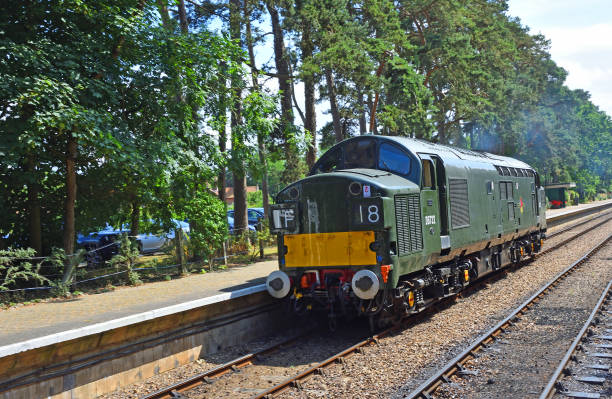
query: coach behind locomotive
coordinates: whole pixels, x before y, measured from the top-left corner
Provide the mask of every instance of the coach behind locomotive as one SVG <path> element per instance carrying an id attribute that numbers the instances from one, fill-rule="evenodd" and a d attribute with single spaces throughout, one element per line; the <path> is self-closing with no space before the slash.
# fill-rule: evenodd
<path id="1" fill-rule="evenodd" d="M 272 232 L 278 233 L 279 269 L 268 276 L 267 289 L 276 299 L 288 296 L 294 310 L 299 313 L 314 309 L 326 309 L 333 325 L 337 316 L 362 314 L 383 319 L 392 314 L 415 312 L 430 301 L 458 292 L 474 279 L 538 251 L 545 235 L 544 196 L 537 173 L 525 163 L 511 158 L 401 137 L 361 136 L 346 140 L 334 146 L 318 160 L 307 177 L 288 186 L 277 195 L 276 204 L 271 206 L 270 224 Z"/>

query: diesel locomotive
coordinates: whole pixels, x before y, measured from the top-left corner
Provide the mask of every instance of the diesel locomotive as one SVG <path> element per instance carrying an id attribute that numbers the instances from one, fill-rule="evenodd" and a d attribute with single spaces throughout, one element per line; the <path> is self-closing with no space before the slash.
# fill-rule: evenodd
<path id="1" fill-rule="evenodd" d="M 337 144 L 320 157 L 307 177 L 288 186 L 278 194 L 270 212 L 270 232 L 277 233 L 279 270 L 272 272 L 266 282 L 268 292 L 275 298 L 287 298 L 294 312 L 298 314 L 313 310 L 326 310 L 333 326 L 337 316 L 366 315 L 374 322 L 418 311 L 432 301 L 455 294 L 478 278 L 539 251 L 546 233 L 545 198 L 537 172 L 528 165 L 513 158 L 436 144 L 412 138 L 368 135 L 351 138 Z"/>

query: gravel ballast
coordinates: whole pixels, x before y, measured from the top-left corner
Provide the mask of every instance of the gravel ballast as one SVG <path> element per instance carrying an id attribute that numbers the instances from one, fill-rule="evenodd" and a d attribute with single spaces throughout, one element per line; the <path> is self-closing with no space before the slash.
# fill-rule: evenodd
<path id="1" fill-rule="evenodd" d="M 379 345 L 365 349 L 363 353 L 355 355 L 342 364 L 326 368 L 326 376 L 316 376 L 304 384 L 304 389 L 300 391 L 293 389 L 280 397 L 287 398 L 308 398 L 327 397 L 350 398 L 401 398 L 427 379 L 442 365 L 464 350 L 475 338 L 492 327 L 523 301 L 570 264 L 578 259 L 594 245 L 612 233 L 611 221 L 521 268 L 509 273 L 507 277 L 497 281 L 488 288 L 480 290 L 465 298 L 458 299 L 456 304 L 437 313 L 397 335 L 380 340 Z M 583 230 L 588 230 L 602 220 L 586 224 L 575 230 L 566 232 L 548 240 L 544 248 L 551 246 Z"/>
<path id="2" fill-rule="evenodd" d="M 512 308 L 520 303 L 561 270 L 584 254 L 594 243 L 600 241 L 612 232 L 612 221 L 607 223 L 551 253 L 543 256 L 532 263 L 510 273 L 504 278 L 464 298 L 406 330 L 381 340 L 378 345 L 372 346 L 338 364 L 326 368 L 325 375 L 318 375 L 303 384 L 303 390 L 292 389 L 282 394 L 283 398 L 351 397 L 360 398 L 401 397 L 426 379 L 441 365 L 460 352 L 477 336 L 505 317 Z M 259 366 L 250 366 L 239 372 L 221 378 L 210 385 L 203 386 L 184 395 L 191 398 L 226 397 L 249 397 L 257 391 L 270 386 L 327 357 L 353 344 L 364 333 L 357 328 L 349 328 L 350 331 L 309 339 L 313 343 L 304 345 L 300 353 L 284 349 L 277 358 L 263 359 Z M 188 364 L 104 397 L 108 399 L 139 397 L 194 374 L 200 373 L 243 354 L 270 345 L 271 341 L 284 339 L 288 334 L 281 334 L 264 341 L 253 343 Z M 598 219 L 547 240 L 545 249 L 583 230 L 587 230 L 604 219 Z"/>
<path id="3" fill-rule="evenodd" d="M 466 369 L 475 374 L 461 377 L 452 377 L 453 383 L 443 385 L 436 393 L 436 397 L 447 398 L 483 399 L 488 398 L 538 398 L 549 379 L 585 322 L 612 277 L 609 261 L 612 257 L 612 243 L 609 243 L 546 295 L 517 321 L 515 325 L 509 328 L 489 347 L 479 352 L 480 356 L 466 364 Z"/>

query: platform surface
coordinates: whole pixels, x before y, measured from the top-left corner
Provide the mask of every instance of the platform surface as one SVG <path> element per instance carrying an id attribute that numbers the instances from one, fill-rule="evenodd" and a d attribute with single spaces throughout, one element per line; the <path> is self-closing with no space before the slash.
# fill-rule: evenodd
<path id="1" fill-rule="evenodd" d="M 150 283 L 135 287 L 118 287 L 113 291 L 97 294 L 90 294 L 67 300 L 57 300 L 29 305 L 21 305 L 0 311 L 0 348 L 10 345 L 102 323 L 110 323 L 114 320 L 157 310 L 167 307 L 216 296 L 222 300 L 224 296 L 219 294 L 235 292 L 242 289 L 263 284 L 267 275 L 278 267 L 276 259 L 244 266 L 236 266 L 224 271 L 193 275 L 175 280 Z M 599 205 L 612 200 L 603 201 L 547 211 L 547 217 Z"/>
<path id="2" fill-rule="evenodd" d="M 219 295 L 238 291 L 245 288 L 263 284 L 267 275 L 278 268 L 276 259 L 249 265 L 232 267 L 227 270 L 202 274 L 196 274 L 174 280 L 149 283 L 135 287 L 118 287 L 112 291 L 96 294 L 89 294 L 66 300 L 57 300 L 29 305 L 21 305 L 0 311 L 0 349 L 4 346 L 101 323 L 108 322 L 121 318 L 210 297 L 216 297 L 222 300 L 228 295 Z"/>
<path id="3" fill-rule="evenodd" d="M 568 214 L 580 209 L 586 209 L 599 206 L 608 203 L 612 203 L 612 199 L 607 200 L 599 201 L 583 204 L 573 206 L 569 206 L 564 208 L 552 209 L 547 209 L 546 214 L 547 218 L 549 217 L 558 216 L 564 214 Z"/>

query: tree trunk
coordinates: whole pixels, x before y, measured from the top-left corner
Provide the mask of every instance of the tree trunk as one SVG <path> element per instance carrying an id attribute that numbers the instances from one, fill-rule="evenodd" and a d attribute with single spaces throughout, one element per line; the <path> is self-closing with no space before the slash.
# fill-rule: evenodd
<path id="1" fill-rule="evenodd" d="M 316 131 L 315 92 L 315 80 L 313 74 L 309 74 L 304 77 L 305 111 L 305 125 L 304 127 L 312 136 L 311 146 L 308 150 L 306 157 L 306 161 L 309 168 L 312 168 L 316 160 L 317 152 Z M 304 23 L 301 43 L 302 59 L 306 59 L 313 56 L 314 47 L 310 35 L 310 28 Z"/>
<path id="2" fill-rule="evenodd" d="M 444 116 L 442 113 L 442 115 L 438 120 L 437 126 L 438 134 L 438 142 L 441 144 L 447 144 L 446 129 L 446 125 Z"/>
<path id="3" fill-rule="evenodd" d="M 251 13 L 249 1 L 245 0 L 244 3 L 244 17 L 246 25 L 246 33 L 247 47 L 251 69 L 251 74 L 253 89 L 253 91 L 258 91 L 262 90 L 259 86 L 254 53 L 252 34 L 250 15 Z M 262 170 L 262 197 L 265 218 L 269 215 L 269 198 L 268 181 L 267 164 L 265 142 L 265 137 L 261 134 L 257 134 L 258 148 L 258 155 Z"/>
<path id="4" fill-rule="evenodd" d="M 36 158 L 31 154 L 29 154 L 26 161 L 26 165 L 28 173 L 28 211 L 29 233 L 29 246 L 36 251 L 37 256 L 42 255 L 41 211 L 39 197 L 40 187 L 36 173 Z"/>
<path id="5" fill-rule="evenodd" d="M 224 166 L 220 168 L 217 179 L 218 199 L 224 202 L 226 201 L 225 189 L 226 183 L 226 171 Z M 226 152 L 226 148 L 227 134 L 225 124 L 219 132 L 219 150 L 223 157 Z"/>
<path id="6" fill-rule="evenodd" d="M 337 143 L 343 140 L 342 128 L 341 124 L 339 111 L 338 107 L 333 74 L 331 69 L 326 69 L 325 73 L 326 77 L 326 81 L 328 88 L 328 95 L 329 97 L 334 131 L 336 142 Z"/>
<path id="7" fill-rule="evenodd" d="M 225 157 L 227 148 L 227 137 L 226 116 L 227 109 L 226 94 L 226 78 L 221 78 L 218 83 L 218 91 L 219 117 L 223 122 L 219 132 L 218 146 L 222 157 Z M 218 172 L 217 181 L 218 197 L 222 202 L 226 201 L 225 189 L 226 183 L 226 170 L 224 165 Z M 221 62 L 221 70 L 226 71 L 227 67 L 225 62 Z M 222 75 L 225 76 L 225 72 Z"/>
<path id="8" fill-rule="evenodd" d="M 259 158 L 262 165 L 263 170 L 262 175 L 262 194 L 263 200 L 264 216 L 267 218 L 269 215 L 269 211 L 270 207 L 269 200 L 268 174 L 267 169 L 267 162 L 264 143 L 262 138 L 258 137 L 258 144 Z"/>
<path id="9" fill-rule="evenodd" d="M 268 0 L 266 6 L 270 15 L 273 35 L 273 44 L 275 56 L 275 63 L 278 76 L 279 88 L 281 92 L 281 114 L 280 127 L 282 135 L 286 162 L 282 177 L 283 183 L 288 183 L 299 179 L 299 162 L 297 150 L 291 142 L 294 134 L 294 118 L 292 104 L 292 94 L 290 80 L 290 74 L 289 61 L 284 42 L 284 36 L 280 21 L 279 13 L 275 6 Z"/>
<path id="10" fill-rule="evenodd" d="M 170 26 L 170 18 L 169 14 L 166 0 L 157 0 L 158 12 L 160 13 L 162 20 L 162 24 L 165 29 L 169 30 Z"/>
<path id="11" fill-rule="evenodd" d="M 240 234 L 246 231 L 248 223 L 247 214 L 246 185 L 246 177 L 243 159 L 233 159 L 233 170 L 234 210 L 234 230 Z M 232 150 L 233 152 L 232 157 L 239 157 L 238 152 L 235 147 L 242 145 L 243 139 L 239 131 L 239 127 L 241 123 L 241 78 L 239 74 L 233 72 L 231 80 L 232 95 L 231 108 Z M 240 41 L 241 37 L 241 27 L 240 0 L 230 0 L 230 39 Z"/>
<path id="12" fill-rule="evenodd" d="M 189 23 L 187 17 L 186 11 L 185 4 L 184 0 L 179 0 L 178 3 L 178 13 L 181 31 L 184 35 L 188 33 L 188 27 Z"/>
<path id="13" fill-rule="evenodd" d="M 64 283 L 68 283 L 72 276 L 75 263 L 71 261 L 70 256 L 74 253 L 75 237 L 75 205 L 77 188 L 76 177 L 77 139 L 73 135 L 71 131 L 68 137 L 65 162 L 66 168 L 66 174 L 65 178 L 66 190 L 63 237 L 63 246 L 66 257 L 64 275 L 62 281 Z"/>
<path id="14" fill-rule="evenodd" d="M 130 220 L 130 236 L 134 237 L 138 235 L 139 233 L 140 211 L 141 211 L 140 202 L 136 199 L 135 198 L 132 202 L 132 208 Z"/>
<path id="15" fill-rule="evenodd" d="M 234 209 L 234 230 L 239 234 L 247 232 L 248 222 L 246 184 L 246 176 L 244 172 L 244 168 L 233 171 Z"/>
<path id="16" fill-rule="evenodd" d="M 370 110 L 374 109 L 373 108 L 374 101 L 370 92 L 367 97 L 367 108 Z M 374 122 L 373 130 L 370 132 L 368 133 L 376 135 L 378 131 L 377 132 L 377 127 L 375 123 Z"/>
<path id="17" fill-rule="evenodd" d="M 363 94 L 360 90 L 358 94 L 359 106 L 359 123 L 360 135 L 365 135 L 367 132 L 367 124 L 365 111 L 363 98 Z"/>

